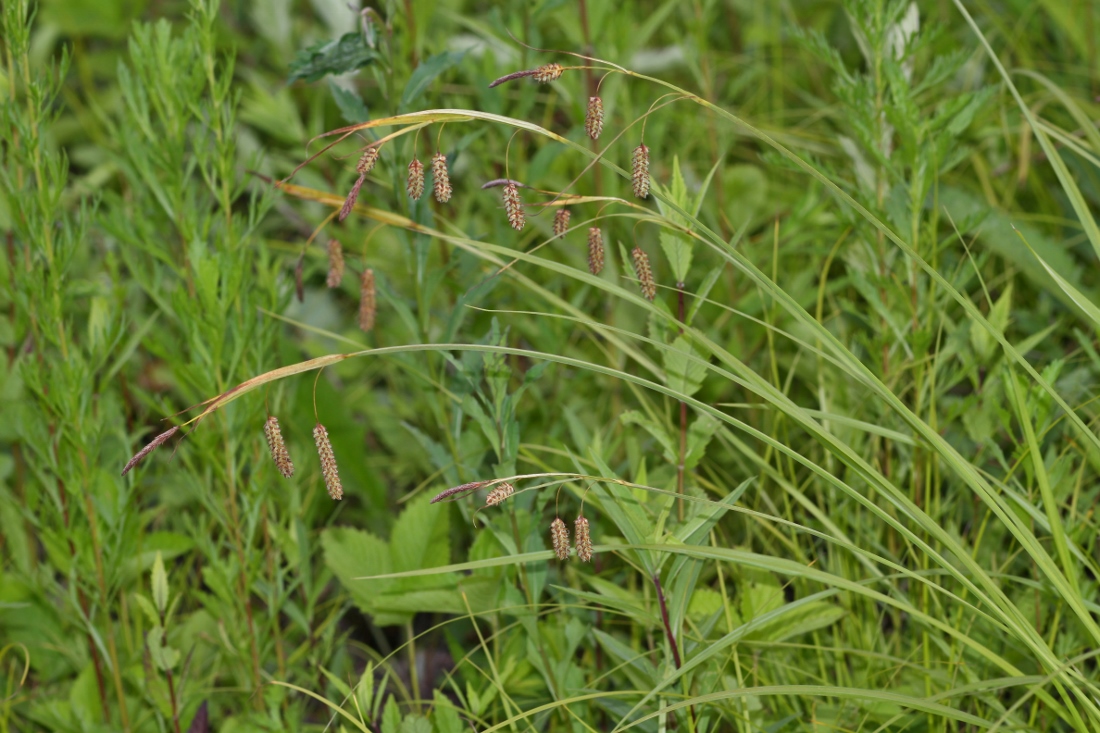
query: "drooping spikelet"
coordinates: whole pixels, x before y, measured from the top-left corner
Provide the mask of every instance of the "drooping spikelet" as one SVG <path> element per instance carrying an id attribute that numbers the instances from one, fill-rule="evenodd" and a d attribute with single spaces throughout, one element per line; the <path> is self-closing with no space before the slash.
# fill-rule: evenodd
<path id="1" fill-rule="evenodd" d="M 339 222 L 345 220 L 352 210 L 359 196 L 360 190 L 366 179 L 366 175 L 360 175 L 355 182 L 342 206 L 338 216 Z"/>
<path id="2" fill-rule="evenodd" d="M 591 274 L 598 275 L 601 273 L 604 266 L 604 245 L 601 230 L 597 227 L 590 227 L 588 234 L 588 267 Z"/>
<path id="3" fill-rule="evenodd" d="M 372 330 L 375 324 L 376 312 L 376 299 L 375 278 L 372 268 L 366 268 L 361 276 L 360 299 L 358 315 L 358 324 L 361 330 L 365 332 Z"/>
<path id="4" fill-rule="evenodd" d="M 174 435 L 179 430 L 179 426 L 175 426 L 157 436 L 148 444 L 144 447 L 127 462 L 120 475 L 125 475 L 150 453 L 161 445 Z"/>
<path id="5" fill-rule="evenodd" d="M 424 189 L 424 169 L 422 164 L 419 160 L 414 158 L 410 163 L 408 167 L 407 190 L 408 195 L 412 200 L 417 200 L 423 195 Z"/>
<path id="6" fill-rule="evenodd" d="M 636 197 L 641 198 L 647 198 L 650 188 L 649 165 L 649 148 L 642 143 L 633 151 L 632 166 L 632 178 L 633 190 Z"/>
<path id="7" fill-rule="evenodd" d="M 549 83 L 557 80 L 561 75 L 563 70 L 560 64 L 554 63 L 549 63 L 535 69 L 532 77 L 535 82 L 540 83 Z"/>
<path id="8" fill-rule="evenodd" d="M 575 544 L 577 556 L 582 562 L 587 562 L 591 561 L 592 553 L 592 547 L 589 524 L 588 520 L 582 515 L 575 520 Z"/>
<path id="9" fill-rule="evenodd" d="M 514 494 L 514 487 L 511 483 L 503 482 L 494 487 L 488 494 L 486 498 L 485 506 L 494 506 L 501 503 L 506 499 Z"/>
<path id="10" fill-rule="evenodd" d="M 446 156 L 441 153 L 437 153 L 432 157 L 431 164 L 433 179 L 433 192 L 436 200 L 442 203 L 446 203 L 451 199 L 452 189 L 449 179 Z"/>
<path id="11" fill-rule="evenodd" d="M 656 293 L 656 285 L 653 276 L 648 256 L 637 244 L 632 251 L 632 259 L 635 272 L 640 284 L 640 288 L 643 296 L 652 301 L 655 297 Z"/>
<path id="12" fill-rule="evenodd" d="M 357 164 L 356 169 L 360 176 L 365 176 L 371 172 L 379 158 L 379 146 L 371 146 L 364 151 Z"/>
<path id="13" fill-rule="evenodd" d="M 555 236 L 560 237 L 567 231 L 571 217 L 571 213 L 568 209 L 563 207 L 556 212 L 553 222 L 553 232 Z"/>
<path id="14" fill-rule="evenodd" d="M 284 441 L 278 419 L 273 415 L 268 417 L 264 425 L 264 432 L 272 459 L 280 472 L 286 479 L 293 476 L 294 468 Z"/>
<path id="15" fill-rule="evenodd" d="M 320 461 L 322 474 L 328 493 L 333 500 L 342 500 L 343 492 L 336 462 L 328 434 L 324 426 L 319 423 L 314 428 L 313 433 Z"/>
<path id="16" fill-rule="evenodd" d="M 514 182 L 508 182 L 503 189 L 503 201 L 510 225 L 517 231 L 522 230 L 525 224 L 525 218 L 517 187 Z"/>
<path id="17" fill-rule="evenodd" d="M 556 517 L 551 524 L 550 529 L 553 549 L 559 560 L 563 561 L 568 559 L 570 550 L 568 529 L 560 517 Z"/>
<path id="18" fill-rule="evenodd" d="M 589 98 L 585 120 L 585 131 L 592 140 L 597 140 L 602 132 L 603 126 L 603 108 L 602 99 L 596 95 Z"/>
<path id="19" fill-rule="evenodd" d="M 334 288 L 339 287 L 342 281 L 344 272 L 344 257 L 341 243 L 335 239 L 330 239 L 327 246 L 329 269 L 326 281 L 326 285 L 330 288 Z"/>

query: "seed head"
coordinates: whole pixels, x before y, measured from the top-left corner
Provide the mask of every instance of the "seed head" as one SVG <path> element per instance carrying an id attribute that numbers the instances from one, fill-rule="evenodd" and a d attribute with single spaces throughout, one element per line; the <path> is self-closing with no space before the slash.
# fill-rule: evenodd
<path id="1" fill-rule="evenodd" d="M 604 246 L 601 229 L 595 227 L 591 227 L 588 233 L 588 265 L 590 273 L 594 275 L 600 275 L 604 266 Z"/>
<path id="2" fill-rule="evenodd" d="M 514 486 L 508 482 L 504 482 L 491 489 L 486 498 L 485 506 L 494 506 L 501 503 L 506 499 L 514 494 Z"/>
<path id="3" fill-rule="evenodd" d="M 352 210 L 358 198 L 362 186 L 366 179 L 365 175 L 360 175 L 352 187 L 338 215 L 338 220 L 341 221 L 345 220 Z"/>
<path id="4" fill-rule="evenodd" d="M 553 232 L 555 236 L 560 237 L 564 235 L 568 228 L 571 216 L 571 212 L 566 208 L 562 207 L 556 212 L 553 222 Z"/>
<path id="5" fill-rule="evenodd" d="M 432 499 L 429 503 L 436 503 L 460 493 L 465 493 L 479 489 L 489 483 L 488 481 L 476 481 L 449 488 L 441 492 Z"/>
<path id="6" fill-rule="evenodd" d="M 583 515 L 576 518 L 575 523 L 575 543 L 577 556 L 583 562 L 590 562 L 592 555 L 592 547 L 589 524 L 588 520 Z"/>
<path id="7" fill-rule="evenodd" d="M 337 465 L 327 431 L 319 422 L 314 428 L 313 433 L 320 460 L 322 475 L 330 497 L 334 500 L 341 500 L 343 495 L 342 485 L 339 477 Z"/>
<path id="8" fill-rule="evenodd" d="M 366 149 L 360 158 L 357 164 L 356 169 L 360 176 L 365 176 L 371 172 L 379 158 L 379 146 L 371 146 Z"/>
<path id="9" fill-rule="evenodd" d="M 418 160 L 414 158 L 410 163 L 408 167 L 407 192 L 410 198 L 417 201 L 423 194 L 424 190 L 424 169 L 422 163 Z"/>
<path id="10" fill-rule="evenodd" d="M 294 468 L 284 441 L 278 419 L 273 415 L 268 417 L 264 425 L 264 432 L 272 459 L 280 472 L 286 479 L 293 476 Z"/>
<path id="11" fill-rule="evenodd" d="M 596 95 L 589 98 L 585 120 L 585 131 L 592 140 L 597 140 L 602 132 L 603 126 L 603 108 L 602 99 Z"/>
<path id="12" fill-rule="evenodd" d="M 366 268 L 361 276 L 360 299 L 358 315 L 358 324 L 361 330 L 365 332 L 372 330 L 375 324 L 376 312 L 376 295 L 374 274 L 372 268 Z"/>
<path id="13" fill-rule="evenodd" d="M 329 269 L 326 281 L 326 285 L 330 288 L 334 288 L 339 287 L 342 281 L 344 272 L 344 258 L 341 243 L 335 239 L 330 239 L 327 246 L 329 265 Z"/>
<path id="14" fill-rule="evenodd" d="M 446 156 L 441 153 L 436 153 L 431 160 L 431 165 L 433 177 L 433 192 L 436 200 L 444 204 L 450 200 L 452 193 L 452 188 L 449 179 Z"/>
<path id="15" fill-rule="evenodd" d="M 633 189 L 636 197 L 641 198 L 647 198 L 650 188 L 649 165 L 649 149 L 642 143 L 633 151 L 632 166 L 632 177 Z"/>
<path id="16" fill-rule="evenodd" d="M 517 231 L 522 230 L 525 224 L 525 218 L 517 187 L 514 182 L 508 182 L 503 189 L 503 198 L 505 210 L 507 214 L 510 225 Z"/>
<path id="17" fill-rule="evenodd" d="M 560 517 L 556 517 L 551 524 L 550 529 L 553 548 L 559 560 L 564 561 L 568 559 L 570 550 L 568 529 Z"/>
<path id="18" fill-rule="evenodd" d="M 175 434 L 179 430 L 179 426 L 175 426 L 157 436 L 129 460 L 122 470 L 121 475 L 125 475 L 151 452 L 160 446 Z"/>
<path id="19" fill-rule="evenodd" d="M 563 70 L 560 64 L 554 63 L 549 63 L 535 69 L 532 77 L 535 82 L 540 83 L 549 83 L 557 80 L 561 75 Z"/>
<path id="20" fill-rule="evenodd" d="M 637 244 L 632 251 L 632 259 L 635 272 L 640 284 L 640 288 L 644 297 L 651 301 L 654 300 L 656 293 L 656 286 L 650 265 L 648 256 Z"/>

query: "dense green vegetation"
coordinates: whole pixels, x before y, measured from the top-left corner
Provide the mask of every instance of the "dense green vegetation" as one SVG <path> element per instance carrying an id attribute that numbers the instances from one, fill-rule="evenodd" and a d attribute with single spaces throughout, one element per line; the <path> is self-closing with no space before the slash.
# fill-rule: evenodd
<path id="1" fill-rule="evenodd" d="M 1097 378 L 1100 373 L 1100 126 L 1100 6 L 1093 0 L 523 1 L 385 1 L 358 12 L 344 0 L 4 0 L 0 94 L 0 731 L 358 730 L 391 733 L 486 731 L 1100 731 Z M 567 67 L 546 84 L 525 76 L 490 87 L 494 78 L 554 63 Z M 277 416 L 289 458 L 272 461 L 263 427 Z M 576 546 L 563 562 L 550 547 L 555 518 Z M 602 100 L 602 135 L 585 134 L 593 95 Z M 407 193 L 414 158 L 426 169 L 422 198 Z M 316 425 L 326 427 L 335 466 L 314 448 Z M 131 456 L 174 427 L 162 444 L 124 473 Z M 452 196 L 435 195 L 446 164 Z M 360 177 L 366 149 L 379 159 Z"/>

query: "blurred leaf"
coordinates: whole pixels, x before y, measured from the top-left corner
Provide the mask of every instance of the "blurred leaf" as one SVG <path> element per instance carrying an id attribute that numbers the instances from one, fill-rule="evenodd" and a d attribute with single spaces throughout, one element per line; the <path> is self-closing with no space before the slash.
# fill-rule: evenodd
<path id="1" fill-rule="evenodd" d="M 668 387 L 687 396 L 692 396 L 699 390 L 706 375 L 706 365 L 700 360 L 701 356 L 693 347 L 687 335 L 681 335 L 672 343 L 671 347 L 663 351 L 663 361 L 667 376 Z"/>
<path id="2" fill-rule="evenodd" d="M 453 52 L 447 51 L 435 55 L 420 64 L 411 75 L 405 87 L 401 100 L 402 109 L 408 109 L 417 101 L 432 82 L 440 75 L 449 69 L 457 65 L 465 56 L 465 52 Z"/>
<path id="3" fill-rule="evenodd" d="M 330 79 L 329 86 L 331 94 L 345 121 L 350 124 L 357 124 L 368 121 L 370 117 L 368 108 L 356 91 L 344 87 Z"/>
<path id="4" fill-rule="evenodd" d="M 360 33 L 348 33 L 336 40 L 318 43 L 297 53 L 290 65 L 288 84 L 300 79 L 312 83 L 330 74 L 343 74 L 366 66 L 374 62 L 379 56 L 368 46 Z"/>
<path id="5" fill-rule="evenodd" d="M 157 552 L 152 570 L 151 577 L 152 598 L 155 607 L 162 618 L 167 608 L 168 596 L 169 592 L 166 572 L 160 552 Z"/>

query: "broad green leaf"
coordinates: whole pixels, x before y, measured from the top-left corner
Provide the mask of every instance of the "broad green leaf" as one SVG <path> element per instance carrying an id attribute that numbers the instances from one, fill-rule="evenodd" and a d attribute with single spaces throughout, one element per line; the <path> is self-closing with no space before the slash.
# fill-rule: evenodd
<path id="1" fill-rule="evenodd" d="M 454 705 L 440 690 L 436 688 L 433 692 L 433 719 L 437 733 L 464 733 L 462 721 Z"/>
<path id="2" fill-rule="evenodd" d="M 338 75 L 353 71 L 373 63 L 378 56 L 367 44 L 360 33 L 348 33 L 338 39 L 319 43 L 299 52 L 291 62 L 288 84 L 300 79 L 309 82 L 314 82 L 328 75 Z"/>
<path id="3" fill-rule="evenodd" d="M 392 694 L 387 698 L 382 717 L 381 733 L 400 733 L 401 716 L 398 704 L 394 696 Z"/>
<path id="4" fill-rule="evenodd" d="M 670 389 L 689 397 L 695 394 L 701 386 L 707 372 L 707 368 L 700 353 L 694 348 L 686 335 L 680 335 L 669 347 L 663 351 L 663 362 L 667 375 L 667 383 Z"/>
<path id="5" fill-rule="evenodd" d="M 711 439 L 720 426 L 719 421 L 710 415 L 700 414 L 692 423 L 688 429 L 687 442 L 687 453 L 685 457 L 685 470 L 692 470 L 704 456 L 708 445 Z"/>

